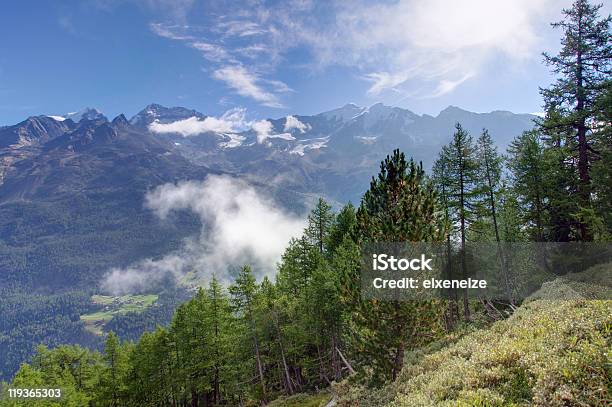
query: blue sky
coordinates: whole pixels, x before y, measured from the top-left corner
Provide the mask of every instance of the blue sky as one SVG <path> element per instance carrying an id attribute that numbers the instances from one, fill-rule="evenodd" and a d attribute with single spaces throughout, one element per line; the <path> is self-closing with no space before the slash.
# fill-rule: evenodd
<path id="1" fill-rule="evenodd" d="M 542 109 L 538 88 L 551 80 L 540 54 L 545 50 L 556 52 L 560 34 L 549 27 L 549 22 L 559 20 L 560 10 L 568 1 L 546 0 L 491 1 L 487 0 L 326 1 L 288 0 L 275 2 L 259 1 L 132 0 L 24 1 L 4 2 L 0 14 L 0 124 L 13 124 L 35 114 L 61 114 L 90 106 L 99 108 L 110 117 L 123 112 L 129 117 L 150 103 L 194 108 L 206 114 L 218 116 L 231 109 L 241 108 L 249 118 L 279 117 L 289 114 L 313 114 L 352 102 L 364 106 L 377 102 L 404 107 L 419 113 L 436 114 L 450 104 L 474 111 L 509 110 L 516 112 L 535 112 Z"/>

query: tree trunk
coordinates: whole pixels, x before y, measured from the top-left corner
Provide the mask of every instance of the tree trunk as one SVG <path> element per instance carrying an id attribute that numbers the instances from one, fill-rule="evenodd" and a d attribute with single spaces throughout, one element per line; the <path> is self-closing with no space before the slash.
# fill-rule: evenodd
<path id="1" fill-rule="evenodd" d="M 317 355 L 319 363 L 319 380 L 324 381 L 329 384 L 330 382 L 325 372 L 325 368 L 323 362 L 323 357 L 321 353 L 320 345 L 318 343 L 317 345 Z"/>
<path id="2" fill-rule="evenodd" d="M 349 371 L 350 374 L 354 374 L 356 373 L 352 366 L 351 365 L 338 348 L 336 348 L 336 350 L 342 361 Z"/>
<path id="3" fill-rule="evenodd" d="M 448 301 L 449 323 L 449 328 L 453 328 L 455 324 L 459 319 L 457 289 L 450 289 Z M 453 279 L 452 258 L 452 254 L 450 230 L 446 233 L 446 249 L 448 273 L 448 279 Z M 443 172 L 442 181 L 442 195 L 444 206 L 446 223 L 448 223 L 449 218 L 448 201 L 445 180 L 447 175 L 444 169 Z M 445 164 L 442 168 L 446 168 Z"/>
<path id="4" fill-rule="evenodd" d="M 588 206 L 590 202 L 590 179 L 588 157 L 588 145 L 586 135 L 587 128 L 586 127 L 585 117 L 580 113 L 577 126 L 578 150 L 578 161 L 579 183 L 579 192 L 582 202 L 582 206 Z M 581 240 L 585 241 L 589 241 L 592 239 L 588 230 L 588 226 L 581 220 L 580 225 Z M 584 110 L 584 100 L 578 99 L 577 110 L 581 112 Z"/>
<path id="5" fill-rule="evenodd" d="M 401 370 L 403 366 L 403 362 L 405 349 L 405 345 L 403 340 L 402 340 L 399 345 L 397 350 L 393 365 L 392 375 L 392 379 L 394 382 L 401 371 Z"/>
<path id="6" fill-rule="evenodd" d="M 277 331 L 279 349 L 281 354 L 281 358 L 283 366 L 286 384 L 287 390 L 289 395 L 294 395 L 294 388 L 285 355 L 280 328 L 278 320 L 278 316 L 274 310 L 273 312 L 275 322 L 275 326 Z"/>
<path id="7" fill-rule="evenodd" d="M 198 395 L 196 391 L 192 390 L 191 395 L 191 407 L 198 407 Z"/>
<path id="8" fill-rule="evenodd" d="M 254 344 L 256 360 L 257 370 L 258 368 L 258 373 L 262 390 L 263 401 L 267 404 L 267 394 L 264 375 L 263 371 L 263 367 L 261 357 L 255 324 L 252 315 L 252 311 L 250 305 L 248 310 L 249 316 L 248 316 L 251 327 L 252 336 Z"/>
<path id="9" fill-rule="evenodd" d="M 579 191 L 582 201 L 582 206 L 588 207 L 590 200 L 590 179 L 588 157 L 588 145 L 586 135 L 587 130 L 586 123 L 586 119 L 584 114 L 586 98 L 584 86 L 583 69 L 584 71 L 582 50 L 580 48 L 584 43 L 583 39 L 582 12 L 580 12 L 578 23 L 578 47 L 576 57 L 576 111 L 578 115 L 578 119 L 576 125 L 578 144 L 578 161 L 579 183 Z M 581 240 L 586 241 L 592 240 L 586 224 L 581 220 L 580 225 Z"/>
<path id="10" fill-rule="evenodd" d="M 334 380 L 338 381 L 341 377 L 341 373 L 337 356 L 338 341 L 338 337 L 335 328 L 332 333 L 331 350 L 331 357 L 332 369 L 334 377 Z"/>
<path id="11" fill-rule="evenodd" d="M 501 242 L 498 225 L 494 193 L 493 190 L 494 187 L 491 175 L 490 160 L 488 156 L 486 147 L 484 151 L 485 166 L 488 188 L 488 195 L 492 218 L 494 227 L 494 231 L 497 244 L 498 254 L 505 281 L 506 293 L 511 304 L 514 305 L 514 299 L 513 299 L 511 283 L 509 274 L 509 270 L 506 264 L 504 251 Z"/>
<path id="12" fill-rule="evenodd" d="M 463 146 L 460 145 L 459 152 L 460 185 L 460 223 L 461 245 L 461 256 L 462 278 L 467 279 L 467 269 L 465 255 L 465 241 L 466 243 L 465 234 L 466 225 L 465 206 L 465 196 L 464 161 L 462 157 L 463 151 Z M 468 295 L 468 291 L 466 287 L 463 291 L 463 297 L 464 319 L 469 322 L 470 319 L 470 315 Z"/>

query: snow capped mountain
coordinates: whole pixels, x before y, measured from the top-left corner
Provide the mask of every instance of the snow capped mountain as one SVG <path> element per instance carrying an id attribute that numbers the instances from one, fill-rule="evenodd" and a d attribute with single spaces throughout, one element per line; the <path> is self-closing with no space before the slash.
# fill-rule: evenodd
<path id="1" fill-rule="evenodd" d="M 533 127 L 533 115 L 497 111 L 477 114 L 450 105 L 436 116 L 414 114 L 409 110 L 377 103 L 367 108 L 351 104 L 315 115 L 289 115 L 274 119 L 248 120 L 244 109 L 233 109 L 218 117 L 209 116 L 192 109 L 151 104 L 128 120 L 121 114 L 110 122 L 96 109 L 87 108 L 79 112 L 57 117 L 42 116 L 32 117 L 17 125 L 0 128 L 0 179 L 18 171 L 14 164 L 22 159 L 35 156 L 42 151 L 67 151 L 84 154 L 93 149 L 113 147 L 111 151 L 121 151 L 126 146 L 147 142 L 145 150 L 154 147 L 184 158 L 194 165 L 244 176 L 263 184 L 303 193 L 317 193 L 339 201 L 356 200 L 367 186 L 367 179 L 377 171 L 380 161 L 396 147 L 428 168 L 434 161 L 442 146 L 450 141 L 457 121 L 475 137 L 486 127 L 502 151 L 512 138 Z"/>
<path id="2" fill-rule="evenodd" d="M 142 127 L 146 127 L 155 122 L 166 124 L 182 120 L 185 120 L 193 118 L 200 119 L 205 119 L 206 116 L 195 110 L 182 107 L 167 107 L 157 104 L 150 104 L 130 119 L 130 124 Z"/>
<path id="3" fill-rule="evenodd" d="M 99 109 L 87 107 L 77 112 L 71 112 L 61 116 L 65 119 L 70 119 L 74 122 L 77 123 L 83 120 L 88 120 L 107 119 Z M 57 120 L 55 116 L 53 118 Z"/>
<path id="4" fill-rule="evenodd" d="M 348 103 L 342 107 L 318 114 L 317 116 L 319 116 L 329 120 L 342 121 L 346 121 L 350 120 L 354 118 L 363 112 L 365 108 L 360 107 L 353 103 Z"/>
<path id="5" fill-rule="evenodd" d="M 59 121 L 46 116 L 33 116 L 13 126 L 7 126 L 0 129 L 0 154 L 3 148 L 20 149 L 25 147 L 41 145 L 73 128 L 75 124 L 70 120 L 63 120 Z"/>
<path id="6" fill-rule="evenodd" d="M 250 121 L 246 119 L 244 110 L 235 109 L 219 117 L 207 116 L 194 110 L 181 107 L 165 107 L 158 104 L 151 104 L 130 119 L 130 124 L 147 129 L 161 137 L 167 138 L 184 150 L 206 148 L 206 156 L 217 150 L 244 148 L 261 145 L 277 152 L 303 157 L 309 154 L 319 155 L 329 149 L 339 154 L 382 154 L 392 148 L 435 150 L 449 139 L 455 123 L 460 122 L 470 131 L 477 135 L 485 126 L 496 138 L 501 147 L 505 147 L 512 137 L 531 126 L 533 115 L 518 115 L 508 112 L 472 113 L 451 105 L 435 117 L 428 115 L 417 115 L 409 110 L 377 103 L 368 107 L 362 107 L 350 103 L 338 108 L 311 116 L 289 115 L 281 118 Z M 189 154 L 201 155 L 202 151 L 193 151 Z M 424 161 L 429 162 L 433 157 L 423 157 Z"/>

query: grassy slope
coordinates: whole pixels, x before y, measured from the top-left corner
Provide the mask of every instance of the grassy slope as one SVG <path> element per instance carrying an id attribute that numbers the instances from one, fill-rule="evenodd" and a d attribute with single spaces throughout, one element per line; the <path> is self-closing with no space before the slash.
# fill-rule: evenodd
<path id="1" fill-rule="evenodd" d="M 385 406 L 389 407 L 450 406 L 596 406 L 611 405 L 612 385 L 612 300 L 592 300 L 592 298 L 610 298 L 610 283 L 612 279 L 612 264 L 591 269 L 571 279 L 558 280 L 546 284 L 517 310 L 509 319 L 497 322 L 489 328 L 470 333 L 440 350 L 429 352 L 418 351 L 408 356 L 406 364 L 399 378 L 385 388 L 374 391 L 342 383 L 335 388 L 339 394 L 339 406 Z"/>

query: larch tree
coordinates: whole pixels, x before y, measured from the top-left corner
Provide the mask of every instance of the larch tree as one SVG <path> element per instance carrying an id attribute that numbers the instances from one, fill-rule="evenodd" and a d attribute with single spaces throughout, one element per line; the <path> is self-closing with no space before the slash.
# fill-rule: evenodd
<path id="1" fill-rule="evenodd" d="M 558 77 L 551 87 L 541 90 L 545 103 L 546 111 L 552 110 L 561 112 L 560 117 L 547 117 L 541 124 L 545 130 L 557 127 L 572 129 L 572 136 L 567 142 L 572 148 L 572 155 L 575 159 L 579 185 L 580 207 L 587 211 L 591 208 L 592 180 L 591 168 L 593 161 L 599 158 L 600 153 L 594 149 L 594 130 L 598 125 L 602 107 L 597 102 L 606 91 L 612 74 L 612 45 L 610 29 L 611 16 L 600 18 L 599 13 L 602 5 L 594 5 L 586 0 L 576 0 L 569 9 L 563 9 L 563 20 L 552 24 L 553 27 L 563 29 L 561 49 L 555 57 L 544 52 L 544 60 Z M 586 241 L 593 239 L 593 233 L 589 224 L 580 213 L 576 215 L 579 221 L 580 239 Z"/>
<path id="2" fill-rule="evenodd" d="M 318 249 L 321 254 L 324 252 L 325 245 L 332 225 L 334 220 L 334 214 L 331 207 L 323 198 L 319 198 L 315 206 L 308 217 L 308 224 L 306 230 L 306 236 L 313 245 Z"/>
<path id="3" fill-rule="evenodd" d="M 256 301 L 258 301 L 258 286 L 254 277 L 250 266 L 244 265 L 241 270 L 233 285 L 230 286 L 229 290 L 234 311 L 245 327 L 252 341 L 253 353 L 255 360 L 256 369 L 260 384 L 263 404 L 267 402 L 267 394 L 263 363 L 262 360 L 258 330 L 256 325 L 255 312 L 257 306 Z"/>
<path id="4" fill-rule="evenodd" d="M 444 181 L 447 189 L 446 196 L 446 206 L 450 215 L 451 231 L 458 236 L 460 244 L 460 263 L 462 278 L 467 278 L 467 266 L 465 253 L 468 227 L 474 221 L 478 192 L 477 188 L 478 172 L 478 164 L 476 158 L 476 147 L 470 134 L 457 123 L 450 143 L 443 147 L 438 159 L 439 163 L 434 166 L 444 167 Z M 463 313 L 466 320 L 470 319 L 469 299 L 467 289 L 463 289 Z"/>
<path id="5" fill-rule="evenodd" d="M 125 377 L 129 366 L 126 352 L 119 339 L 112 331 L 107 336 L 104 349 L 104 360 L 106 363 L 106 368 L 102 375 L 102 380 L 104 392 L 101 398 L 103 405 L 108 405 L 114 407 L 122 406 L 122 401 L 125 396 Z"/>
<path id="6" fill-rule="evenodd" d="M 512 292 L 510 271 L 507 262 L 505 250 L 502 242 L 499 221 L 499 207 L 498 201 L 501 190 L 501 183 L 503 158 L 499 154 L 496 146 L 487 129 L 484 129 L 477 141 L 476 152 L 476 156 L 478 171 L 478 190 L 480 197 L 478 204 L 480 217 L 485 219 L 485 222 L 491 223 L 493 228 L 494 237 L 497 247 L 497 252 L 500 263 L 500 267 L 504 282 L 507 299 L 514 305 Z"/>

